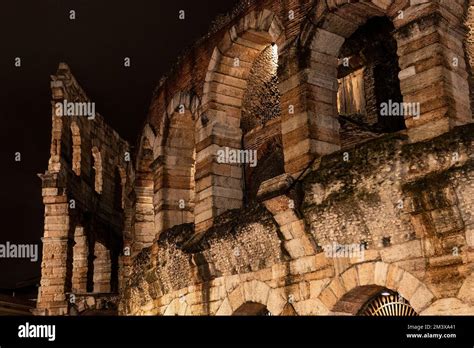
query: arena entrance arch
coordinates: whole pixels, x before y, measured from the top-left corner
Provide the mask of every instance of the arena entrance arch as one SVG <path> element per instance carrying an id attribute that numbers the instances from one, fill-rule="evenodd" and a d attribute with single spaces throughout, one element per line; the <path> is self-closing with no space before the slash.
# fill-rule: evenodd
<path id="1" fill-rule="evenodd" d="M 345 315 L 372 316 L 418 316 L 418 314 L 408 301 L 402 295 L 397 292 L 381 286 L 375 285 L 369 285 L 365 286 L 361 286 L 353 289 L 343 296 L 335 305 L 333 311 L 338 314 Z"/>
<path id="2" fill-rule="evenodd" d="M 262 316 L 269 315 L 269 312 L 266 306 L 262 304 L 254 302 L 245 302 L 231 315 L 236 316 Z"/>

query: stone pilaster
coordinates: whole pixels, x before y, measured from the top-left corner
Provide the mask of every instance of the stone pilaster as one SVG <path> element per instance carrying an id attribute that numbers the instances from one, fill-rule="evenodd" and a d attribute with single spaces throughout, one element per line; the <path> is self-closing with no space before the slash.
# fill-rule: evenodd
<path id="1" fill-rule="evenodd" d="M 470 104 L 468 80 L 463 42 L 466 35 L 459 25 L 447 19 L 451 16 L 442 8 L 437 11 L 427 14 L 420 11 L 421 16 L 405 24 L 394 21 L 397 28 L 395 35 L 398 45 L 399 64 L 401 71 L 399 75 L 401 90 L 405 103 L 420 103 L 420 114 L 418 118 L 411 115 L 405 116 L 405 122 L 412 140 L 417 141 L 431 138 L 451 130 L 453 127 L 472 122 L 472 114 Z"/>
<path id="2" fill-rule="evenodd" d="M 171 117 L 169 128 L 169 138 L 163 150 L 163 154 L 157 158 L 152 165 L 152 169 L 154 174 L 155 190 L 154 200 L 155 206 L 155 227 L 158 235 L 162 232 L 177 225 L 194 222 L 194 189 L 195 185 L 194 178 L 194 122 L 190 111 L 186 109 L 183 113 L 175 112 Z"/>
<path id="3" fill-rule="evenodd" d="M 95 245 L 94 250 L 95 261 L 94 259 L 94 274 L 93 278 L 94 282 L 94 293 L 109 293 L 111 290 L 111 262 L 110 251 L 102 244 L 96 241 Z"/>
<path id="4" fill-rule="evenodd" d="M 316 70 L 312 67 L 302 70 L 280 83 L 282 119 L 282 134 L 285 162 L 285 172 L 296 175 L 305 169 L 315 157 L 330 153 L 340 149 L 339 124 L 337 117 L 337 95 L 338 83 L 336 74 L 337 60 L 334 56 L 324 53 L 315 52 L 321 59 L 327 63 L 327 70 Z"/>
<path id="5" fill-rule="evenodd" d="M 74 239 L 75 244 L 73 248 L 73 262 L 72 285 L 72 291 L 75 293 L 85 293 L 87 290 L 88 261 L 88 247 L 87 238 L 84 232 L 84 228 L 78 225 L 75 230 L 75 234 Z"/>
<path id="6" fill-rule="evenodd" d="M 43 202 L 45 205 L 45 219 L 43 243 L 43 257 L 41 266 L 42 270 L 41 281 L 39 290 L 37 307 L 38 313 L 48 315 L 61 315 L 67 313 L 67 304 L 66 293 L 71 289 L 70 278 L 71 267 L 72 261 L 71 257 L 72 250 L 69 235 L 70 228 L 69 223 L 68 205 L 67 196 L 61 192 L 63 190 L 53 187 L 45 187 L 55 183 L 55 176 L 47 175 L 43 175 Z"/>

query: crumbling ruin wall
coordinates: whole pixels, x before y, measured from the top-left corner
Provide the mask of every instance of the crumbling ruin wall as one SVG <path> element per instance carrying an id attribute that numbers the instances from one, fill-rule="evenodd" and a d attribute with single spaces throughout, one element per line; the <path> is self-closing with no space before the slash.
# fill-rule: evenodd
<path id="1" fill-rule="evenodd" d="M 467 29 L 467 36 L 465 42 L 465 50 L 467 59 L 466 60 L 470 67 L 469 81 L 470 91 L 471 105 L 471 109 L 474 110 L 474 1 L 470 0 L 465 2 L 467 7 L 466 12 L 466 18 L 465 25 Z"/>
<path id="2" fill-rule="evenodd" d="M 339 117 L 337 110 L 337 72 L 341 55 L 352 50 L 341 50 L 346 40 L 368 21 L 377 17 L 386 17 L 394 29 L 390 33 L 392 40 L 389 49 L 397 51 L 398 62 L 389 65 L 391 83 L 399 84 L 404 103 L 420 103 L 420 115 L 405 115 L 405 125 L 412 141 L 420 141 L 437 136 L 455 127 L 473 121 L 469 102 L 468 72 L 466 68 L 464 43 L 467 33 L 464 29 L 467 8 L 462 0 L 456 0 L 448 5 L 442 2 L 372 1 L 338 2 L 312 1 L 304 2 L 291 0 L 279 1 L 242 1 L 231 15 L 219 18 L 210 32 L 182 55 L 170 73 L 157 88 L 149 111 L 147 128 L 153 139 L 147 146 L 153 150 L 153 173 L 156 179 L 164 172 L 167 160 L 175 154 L 168 155 L 161 150 L 170 140 L 169 124 L 180 110 L 189 115 L 195 131 L 193 156 L 192 175 L 186 175 L 186 182 L 181 184 L 171 177 L 165 185 L 156 181 L 153 189 L 148 183 L 145 190 L 155 190 L 153 203 L 145 203 L 155 208 L 155 216 L 147 216 L 144 236 L 136 248 L 149 245 L 155 237 L 168 227 L 176 225 L 180 219 L 187 223 L 194 222 L 196 233 L 201 233 L 212 227 L 215 219 L 227 211 L 241 208 L 254 198 L 257 190 L 247 177 L 251 171 L 266 181 L 273 166 L 265 165 L 255 171 L 238 164 L 217 162 L 217 152 L 226 147 L 237 151 L 245 149 L 245 143 L 257 143 L 245 135 L 266 140 L 259 155 L 264 159 L 270 155 L 263 150 L 274 147 L 281 154 L 274 162 L 284 162 L 284 173 L 299 176 L 315 158 L 376 137 L 370 129 L 364 129 Z M 181 185 L 194 194 L 185 193 L 185 217 L 181 219 L 175 202 L 168 202 L 165 190 L 177 188 Z M 270 137 L 261 124 L 263 119 L 280 119 L 280 135 Z M 274 52 L 278 52 L 278 73 L 269 79 L 271 69 L 262 68 Z M 378 94 L 376 102 L 393 95 L 380 83 L 372 87 Z M 180 134 L 171 136 L 187 140 L 192 137 Z M 274 176 L 282 172 L 278 163 Z M 452 64 L 454 56 L 459 64 Z M 195 181 L 189 185 L 187 177 Z M 149 155 L 149 151 L 138 152 Z"/>
<path id="3" fill-rule="evenodd" d="M 127 261 L 131 268 L 121 301 L 121 314 L 229 314 L 240 311 L 240 306 L 248 302 L 264 304 L 272 314 L 320 314 L 335 313 L 356 314 L 361 305 L 378 291 L 384 288 L 399 292 L 419 314 L 442 313 L 449 307 L 451 313 L 472 313 L 472 200 L 463 194 L 472 190 L 472 126 L 454 127 L 472 123 L 472 112 L 469 105 L 468 68 L 464 59 L 470 44 L 464 25 L 470 23 L 465 1 L 440 2 L 428 1 L 269 1 L 242 1 L 232 14 L 221 19 L 206 36 L 181 57 L 172 71 L 156 90 L 143 136 L 148 139 L 146 155 L 155 178 L 154 188 L 155 228 L 147 226 L 147 247 Z M 405 103 L 420 103 L 420 116 L 405 115 L 406 130 L 380 139 L 369 130 L 346 128 L 351 138 L 341 145 L 341 127 L 346 121 L 337 115 L 337 75 L 342 44 L 370 18 L 387 16 L 394 28 L 392 35 L 397 45 L 400 90 Z M 185 161 L 186 192 L 194 189 L 194 196 L 181 208 L 187 224 L 179 224 L 179 213 L 169 221 L 162 217 L 163 201 L 177 200 L 160 189 L 180 186 L 180 180 L 161 175 L 168 171 L 166 151 L 176 152 L 169 131 L 173 118 L 182 111 L 182 115 L 191 115 L 194 128 L 194 161 Z M 252 123 L 250 111 L 258 110 L 247 97 L 258 79 L 252 79 L 252 68 L 274 43 L 278 49 L 278 91 L 280 98 L 280 115 L 260 128 L 258 117 Z M 267 175 L 266 169 L 254 176 L 240 166 L 215 161 L 218 149 L 268 148 L 281 142 L 271 131 L 280 131 L 284 174 Z M 334 243 L 367 247 L 362 258 L 329 257 L 323 250 Z M 263 218 L 253 201 L 244 208 L 246 183 L 258 181 L 258 187 L 250 190 L 273 217 L 273 224 L 261 225 L 255 222 Z M 228 252 L 243 238 L 248 240 L 254 251 L 245 262 L 247 270 L 236 266 L 239 262 Z M 257 245 L 261 239 L 280 246 L 269 262 L 264 262 Z M 211 240 L 219 240 L 200 250 L 192 247 Z M 173 137 L 178 140 L 191 137 L 179 131 Z M 225 220 L 239 232 L 229 235 Z M 228 266 L 215 261 L 224 254 Z M 161 227 L 166 223 L 174 228 L 168 231 Z M 381 85 L 374 85 L 373 92 L 380 91 Z M 169 238 L 172 230 L 179 239 Z M 177 210 L 175 202 L 167 207 Z M 259 264 L 264 268 L 247 268 Z"/>
<path id="4" fill-rule="evenodd" d="M 95 170 L 78 179 L 78 134 L 85 120 L 72 127 L 72 146 L 62 145 L 64 136 L 62 120 L 54 117 L 51 165 L 43 180 L 46 209 L 45 242 L 45 256 L 39 306 L 43 313 L 64 313 L 66 294 L 74 284 L 89 287 L 91 276 L 68 276 L 74 269 L 84 273 L 84 236 L 91 225 L 94 237 L 112 248 L 97 247 L 100 270 L 114 269 L 106 263 L 122 252 L 117 226 L 124 220 L 125 245 L 133 251 L 123 256 L 120 313 L 129 315 L 172 314 L 240 314 L 242 304 L 263 304 L 271 314 L 357 314 L 359 307 L 382 288 L 400 293 L 418 313 L 473 314 L 472 279 L 472 125 L 466 56 L 466 3 L 462 0 L 446 2 L 424 1 L 340 1 L 258 0 L 242 2 L 230 16 L 221 18 L 211 32 L 183 55 L 167 78 L 163 78 L 154 95 L 133 168 L 120 161 L 127 145 L 97 117 L 87 136 L 88 165 L 105 168 L 98 177 Z M 337 74 L 342 45 L 369 18 L 387 16 L 394 26 L 393 36 L 397 42 L 400 88 L 404 102 L 421 103 L 421 115 L 404 117 L 407 130 L 362 144 L 356 139 L 351 140 L 352 148 L 341 150 L 341 121 L 337 112 Z M 255 122 L 245 130 L 241 128 L 242 115 L 247 122 L 252 115 L 241 113 L 252 84 L 252 67 L 274 44 L 278 50 L 278 89 L 280 104 L 264 127 Z M 227 148 L 234 150 L 260 149 L 260 159 L 273 160 L 272 145 L 281 146 L 280 156 L 253 175 L 240 163 L 218 163 L 217 151 Z M 113 166 L 122 164 L 130 183 L 123 217 L 110 195 Z M 330 256 L 324 249 L 333 243 L 364 246 L 363 257 Z M 99 217 L 75 231 L 70 228 L 91 210 Z M 76 232 L 79 264 L 72 268 L 72 239 Z M 69 193 L 79 201 L 77 213 L 68 209 Z M 244 190 L 249 182 L 256 184 L 249 191 L 253 199 L 246 203 Z M 95 278 L 101 290 L 108 281 L 108 273 Z M 80 91 L 64 66 L 68 86 Z M 251 99 L 247 112 L 259 110 Z M 276 96 L 276 81 L 270 85 Z M 367 132 L 364 141 L 375 137 Z M 79 101 L 87 98 L 81 91 Z"/>
<path id="5" fill-rule="evenodd" d="M 89 99 L 76 80 L 66 64 L 61 63 L 56 74 L 52 76 L 52 132 L 51 155 L 47 171 L 41 177 L 43 184 L 43 200 L 45 207 L 45 219 L 43 243 L 42 275 L 37 308 L 39 313 L 48 314 L 65 314 L 68 310 L 68 296 L 86 293 L 109 293 L 118 291 L 119 256 L 123 251 L 124 211 L 128 202 L 126 195 L 127 175 L 131 161 L 128 144 L 111 127 L 106 124 L 104 118 L 97 113 L 94 102 Z"/>
<path id="6" fill-rule="evenodd" d="M 134 262 L 134 270 L 121 302 L 121 314 L 135 315 L 230 315 L 247 302 L 263 304 L 273 316 L 287 313 L 289 305 L 300 315 L 355 314 L 360 308 L 360 299 L 369 299 L 374 290 L 386 288 L 401 294 L 419 314 L 474 314 L 473 282 L 474 218 L 474 126 L 468 125 L 426 142 L 412 144 L 406 135 L 398 134 L 384 137 L 351 150 L 346 158 L 343 152 L 327 155 L 316 161 L 310 171 L 301 181 L 302 203 L 290 192 L 296 190 L 294 184 L 287 187 L 291 191 L 260 194 L 267 211 L 260 206 L 236 213 L 239 217 L 228 215 L 204 236 L 196 238 L 190 226 L 171 231 L 152 247 L 144 250 Z M 342 248 L 349 245 L 364 246 L 363 253 L 350 257 L 327 253 L 335 243 Z M 268 187 L 286 187 L 283 182 Z M 292 197 L 293 209 L 285 197 Z"/>

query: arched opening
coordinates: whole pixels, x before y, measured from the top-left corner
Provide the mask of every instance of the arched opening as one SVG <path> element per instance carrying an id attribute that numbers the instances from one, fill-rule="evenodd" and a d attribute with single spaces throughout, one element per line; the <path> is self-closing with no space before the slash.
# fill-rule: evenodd
<path id="1" fill-rule="evenodd" d="M 383 133 L 396 132 L 405 128 L 403 98 L 401 93 L 399 75 L 400 70 L 398 62 L 397 43 L 393 35 L 395 29 L 391 20 L 386 17 L 374 17 L 369 20 L 346 39 L 340 50 L 338 72 L 338 93 L 337 97 L 339 118 L 341 125 L 341 140 L 344 147 Z"/>
<path id="2" fill-rule="evenodd" d="M 270 313 L 265 305 L 259 303 L 251 302 L 247 302 L 243 304 L 240 307 L 234 311 L 233 316 L 265 316 L 270 314 L 268 313 Z"/>
<path id="3" fill-rule="evenodd" d="M 274 74 L 277 47 L 285 41 L 283 27 L 273 12 L 267 10 L 250 12 L 225 34 L 214 50 L 209 64 L 200 111 L 200 118 L 197 123 L 196 142 L 196 201 L 195 224 L 197 233 L 203 232 L 212 226 L 216 217 L 227 211 L 242 208 L 244 199 L 244 178 L 243 167 L 255 157 L 255 153 L 244 148 L 243 130 L 241 126 L 247 131 L 254 128 L 255 124 L 266 122 L 278 113 L 277 101 L 280 96 L 271 93 L 276 89 Z M 252 92 L 246 94 L 250 82 L 250 90 L 265 94 L 269 104 L 262 108 L 258 105 L 262 100 L 257 101 L 251 96 Z M 254 77 L 249 79 L 253 65 L 255 64 Z M 256 70 L 264 65 L 260 73 Z M 270 87 L 266 90 L 262 83 Z M 251 148 L 256 151 L 259 146 Z"/>
<path id="4" fill-rule="evenodd" d="M 287 303 L 284 307 L 281 313 L 280 312 L 280 316 L 298 316 L 298 315 L 294 307 L 291 303 Z"/>
<path id="5" fill-rule="evenodd" d="M 419 316 L 416 312 L 406 299 L 402 297 L 399 293 L 395 292 L 385 289 L 377 294 L 365 304 L 359 312 L 358 315 L 365 316 Z"/>
<path id="6" fill-rule="evenodd" d="M 167 118 L 164 126 L 162 148 L 161 147 L 162 155 L 153 163 L 153 170 L 155 174 L 155 227 L 157 235 L 166 230 L 178 225 L 194 222 L 195 176 L 195 136 L 194 119 L 188 102 L 176 106 L 175 110 Z"/>
<path id="7" fill-rule="evenodd" d="M 363 133 L 362 128 L 350 119 L 346 121 L 355 127 L 354 131 L 346 130 L 345 141 L 341 143 L 339 116 L 337 105 L 338 74 L 341 49 L 345 41 L 369 21 L 375 17 L 389 17 L 395 27 L 391 34 L 397 42 L 400 88 L 404 104 L 402 108 L 397 104 L 387 105 L 385 112 L 395 116 L 403 110 L 405 124 L 410 141 L 416 142 L 432 138 L 451 130 L 456 126 L 472 122 L 472 116 L 467 85 L 462 36 L 458 34 L 462 20 L 459 15 L 453 15 L 443 6 L 431 6 L 424 11 L 418 11 L 419 5 L 404 1 L 395 2 L 371 1 L 316 1 L 313 20 L 301 33 L 302 55 L 290 53 L 286 61 L 299 59 L 303 62 L 293 72 L 289 63 L 284 75 L 286 79 L 279 85 L 282 96 L 282 129 L 285 157 L 285 169 L 287 173 L 300 174 L 315 158 L 357 143 L 363 138 L 370 139 L 378 135 L 369 128 Z M 380 124 L 390 131 L 399 127 L 400 123 L 390 120 L 391 116 Z M 354 94 L 348 85 L 348 95 Z M 291 112 L 285 112 L 288 105 Z M 361 89 L 355 82 L 354 87 Z M 351 106 L 356 103 L 346 103 Z"/>
<path id="8" fill-rule="evenodd" d="M 398 293 L 382 286 L 372 285 L 365 286 L 360 286 L 353 289 L 344 295 L 336 304 L 333 309 L 333 313 L 344 315 L 377 316 L 411 316 L 418 315 L 405 298 L 404 298 Z"/>
<path id="9" fill-rule="evenodd" d="M 81 172 L 81 139 L 80 130 L 76 122 L 72 122 L 71 125 L 72 150 L 72 169 L 75 174 L 79 176 L 80 176 Z"/>
<path id="10" fill-rule="evenodd" d="M 93 165 L 92 169 L 93 177 L 94 183 L 93 181 L 95 191 L 100 194 L 102 193 L 103 181 L 103 174 L 102 159 L 101 154 L 98 148 L 93 146 L 92 151 L 93 161 Z"/>

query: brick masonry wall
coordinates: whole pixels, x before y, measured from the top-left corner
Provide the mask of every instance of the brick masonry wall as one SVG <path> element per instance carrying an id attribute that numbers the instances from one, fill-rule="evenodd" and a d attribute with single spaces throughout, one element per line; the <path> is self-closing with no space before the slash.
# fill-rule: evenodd
<path id="1" fill-rule="evenodd" d="M 241 127 L 244 133 L 251 131 L 254 127 L 264 125 L 269 121 L 280 116 L 280 94 L 278 88 L 278 79 L 277 74 L 278 59 L 277 52 L 273 50 L 272 46 L 268 46 L 255 61 L 251 69 L 246 91 L 243 98 L 241 122 Z"/>
<path id="2" fill-rule="evenodd" d="M 309 9 L 314 6 L 313 1 L 285 0 L 281 2 L 276 2 L 272 0 L 258 1 L 242 1 L 241 5 L 237 6 L 236 15 L 223 21 L 212 30 L 210 35 L 200 40 L 186 51 L 180 58 L 172 70 L 163 81 L 157 89 L 153 100 L 151 104 L 149 114 L 150 123 L 157 131 L 160 127 L 161 118 L 169 102 L 177 92 L 188 91 L 199 96 L 202 96 L 203 87 L 209 63 L 214 49 L 218 43 L 222 41 L 224 35 L 237 20 L 241 16 L 254 10 L 259 11 L 266 9 L 275 13 L 282 20 L 286 31 L 285 34 L 287 41 L 293 41 L 299 34 L 301 30 L 300 26 L 307 18 Z M 291 17 L 288 15 L 293 11 Z"/>

